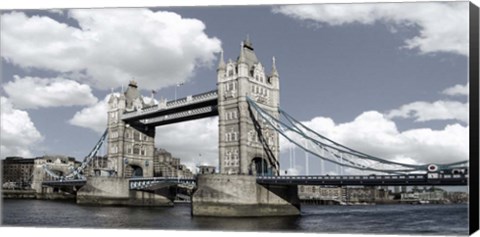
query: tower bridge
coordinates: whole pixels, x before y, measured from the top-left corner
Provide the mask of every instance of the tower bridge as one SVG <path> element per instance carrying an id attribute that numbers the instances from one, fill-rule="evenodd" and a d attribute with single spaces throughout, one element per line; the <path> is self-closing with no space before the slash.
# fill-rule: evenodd
<path id="1" fill-rule="evenodd" d="M 428 175 L 442 170 L 465 167 L 466 161 L 444 164 L 405 164 L 369 155 L 345 146 L 327 138 L 302 124 L 280 108 L 280 93 L 279 76 L 273 56 L 270 73 L 257 58 L 251 40 L 247 39 L 241 42 L 240 54 L 235 61 L 231 60 L 225 61 L 222 51 L 217 69 L 217 89 L 171 101 L 161 100 L 156 104 L 153 99 L 148 103 L 144 101 L 135 81 L 130 82 L 125 92 L 111 95 L 108 102 L 108 119 L 107 130 L 102 138 L 106 140 L 110 177 L 88 177 L 77 194 L 77 202 L 82 203 L 122 204 L 131 205 L 149 205 L 169 202 L 168 186 L 190 183 L 196 185 L 196 190 L 192 198 L 192 211 L 193 215 L 236 216 L 299 215 L 299 202 L 297 192 L 297 185 L 302 184 L 337 185 L 419 185 L 424 184 L 467 185 L 468 173 L 453 177 L 443 176 L 432 177 Z M 173 177 L 167 178 L 153 177 L 153 164 L 155 133 L 155 127 L 218 115 L 218 144 L 219 174 L 209 175 L 200 175 L 194 180 L 186 180 Z M 307 152 L 319 158 L 344 167 L 375 172 L 384 175 L 375 177 L 367 176 L 280 176 L 279 153 L 279 139 L 280 135 Z M 100 141 L 83 163 L 88 163 L 101 145 Z"/>

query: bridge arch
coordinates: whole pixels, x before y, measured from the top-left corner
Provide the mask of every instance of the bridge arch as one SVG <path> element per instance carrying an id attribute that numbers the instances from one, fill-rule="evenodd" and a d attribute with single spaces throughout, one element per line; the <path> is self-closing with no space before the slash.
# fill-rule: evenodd
<path id="1" fill-rule="evenodd" d="M 267 175 L 271 175 L 271 167 L 266 159 L 258 156 L 256 156 L 251 160 L 250 165 L 250 171 L 251 175 L 263 176 Z"/>
<path id="2" fill-rule="evenodd" d="M 126 166 L 125 171 L 125 177 L 143 177 L 144 175 L 143 168 L 141 166 L 133 164 L 130 164 Z"/>

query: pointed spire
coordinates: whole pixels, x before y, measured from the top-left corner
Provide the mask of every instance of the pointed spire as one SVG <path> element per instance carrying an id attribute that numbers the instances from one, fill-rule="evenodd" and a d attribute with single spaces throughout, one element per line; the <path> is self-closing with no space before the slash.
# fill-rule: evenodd
<path id="1" fill-rule="evenodd" d="M 240 55 L 238 59 L 238 63 L 245 63 L 244 47 L 244 43 L 243 41 L 241 42 Z"/>
<path id="2" fill-rule="evenodd" d="M 151 99 L 149 103 L 149 105 L 155 105 L 155 96 L 156 92 L 157 91 L 153 90 L 151 92 Z"/>
<path id="3" fill-rule="evenodd" d="M 245 41 L 245 46 L 249 48 L 252 48 L 252 44 L 250 40 L 249 34 L 247 34 Z"/>
<path id="4" fill-rule="evenodd" d="M 276 68 L 276 64 L 275 57 L 272 57 L 272 73 L 271 71 L 272 76 L 274 76 L 278 77 L 278 73 Z"/>
<path id="5" fill-rule="evenodd" d="M 216 69 L 220 70 L 221 69 L 225 69 L 226 67 L 224 60 L 224 53 L 222 49 L 220 53 L 220 58 L 218 66 L 218 68 Z"/>

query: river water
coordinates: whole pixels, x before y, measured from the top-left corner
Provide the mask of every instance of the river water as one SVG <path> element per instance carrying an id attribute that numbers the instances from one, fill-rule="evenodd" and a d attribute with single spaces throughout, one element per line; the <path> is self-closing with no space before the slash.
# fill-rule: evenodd
<path id="1" fill-rule="evenodd" d="M 124 207 L 77 205 L 73 202 L 37 200 L 4 200 L 2 208 L 2 225 L 9 226 L 66 227 L 137 229 L 190 230 L 264 231 L 334 233 L 347 233 L 411 234 L 450 235 L 468 235 L 468 204 L 448 205 L 384 205 L 362 206 L 326 206 L 302 205 L 301 215 L 294 217 L 229 218 L 201 217 L 191 217 L 189 204 L 178 204 L 174 207 Z"/>

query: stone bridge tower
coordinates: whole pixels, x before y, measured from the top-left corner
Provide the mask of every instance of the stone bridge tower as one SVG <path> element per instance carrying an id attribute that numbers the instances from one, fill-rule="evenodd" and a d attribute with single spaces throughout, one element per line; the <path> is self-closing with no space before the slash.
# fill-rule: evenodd
<path id="1" fill-rule="evenodd" d="M 219 118 L 219 147 L 220 173 L 225 174 L 260 175 L 278 175 L 279 169 L 279 136 L 277 132 L 268 126 L 254 110 L 249 108 L 247 97 L 251 98 L 262 108 L 278 119 L 279 95 L 279 77 L 273 57 L 271 75 L 266 75 L 264 66 L 258 61 L 252 44 L 248 38 L 241 43 L 240 54 L 235 62 L 230 60 L 225 64 L 222 51 L 217 71 L 218 104 Z"/>
<path id="2" fill-rule="evenodd" d="M 123 113 L 128 112 L 134 113 L 146 106 L 150 106 L 153 104 L 146 104 L 137 88 L 137 83 L 131 80 L 126 91 L 119 94 L 112 94 L 109 99 L 108 104 L 108 167 L 116 172 L 116 177 L 131 177 L 135 176 L 142 177 L 153 177 L 153 165 L 154 147 L 155 127 L 149 127 L 136 123 L 128 124 L 122 121 L 121 117 Z"/>

